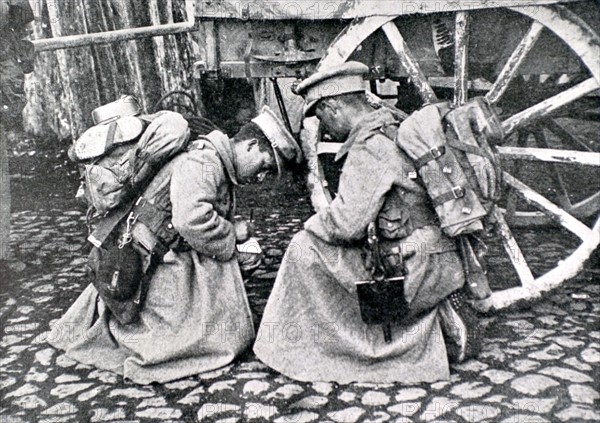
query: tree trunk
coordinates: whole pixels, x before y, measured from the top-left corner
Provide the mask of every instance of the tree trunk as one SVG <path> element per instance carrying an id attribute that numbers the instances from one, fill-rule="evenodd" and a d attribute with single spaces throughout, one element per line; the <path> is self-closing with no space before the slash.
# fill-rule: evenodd
<path id="1" fill-rule="evenodd" d="M 64 97 L 64 100 L 68 106 L 68 112 L 70 124 L 70 133 L 74 139 L 91 125 L 91 111 L 100 101 L 91 48 L 86 47 L 79 49 L 60 50 L 56 52 Z M 52 2 L 47 5 L 53 37 L 76 34 L 87 33 L 86 12 L 81 0 L 72 0 L 67 2 Z"/>
<path id="2" fill-rule="evenodd" d="M 52 52 L 44 52 L 36 55 L 35 62 L 35 72 L 26 76 L 26 81 L 25 85 L 28 98 L 28 103 L 23 113 L 24 126 L 26 131 L 37 136 L 46 136 L 52 134 L 62 139 L 70 136 L 70 124 L 68 111 L 64 106 L 66 102 L 60 76 L 56 54 Z M 32 35 L 33 39 L 53 37 L 49 24 L 49 18 L 45 0 L 38 3 L 39 8 L 34 10 L 40 12 L 32 26 Z"/>
<path id="3" fill-rule="evenodd" d="M 191 75 L 193 62 L 198 56 L 198 47 L 191 33 L 152 38 L 42 53 L 37 54 L 35 71 L 27 81 L 29 103 L 24 114 L 26 131 L 38 135 L 54 134 L 60 138 L 71 137 L 75 138 L 92 125 L 90 112 L 97 106 L 116 100 L 122 95 L 131 94 L 137 97 L 146 112 L 152 112 L 157 101 L 164 95 L 174 89 L 189 92 L 199 104 L 199 88 Z M 33 26 L 33 39 L 56 37 L 63 35 L 91 33 L 177 22 L 187 19 L 184 0 L 84 0 L 60 1 L 33 0 L 41 12 Z"/>

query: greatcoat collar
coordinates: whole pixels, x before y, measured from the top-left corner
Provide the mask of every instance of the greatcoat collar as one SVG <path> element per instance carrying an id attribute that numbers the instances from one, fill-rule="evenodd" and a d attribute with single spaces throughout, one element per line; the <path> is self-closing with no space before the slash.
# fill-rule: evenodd
<path id="1" fill-rule="evenodd" d="M 239 185 L 237 178 L 237 173 L 234 164 L 234 159 L 235 155 L 234 153 L 231 139 L 221 131 L 216 130 L 203 137 L 213 146 L 220 157 L 224 166 L 226 172 L 229 178 L 234 185 Z"/>
<path id="2" fill-rule="evenodd" d="M 399 122 L 392 112 L 383 107 L 366 114 L 360 120 L 352 129 L 349 134 L 347 139 L 341 147 L 335 157 L 335 161 L 338 161 L 344 157 L 349 151 L 354 143 L 358 140 L 366 139 L 375 131 L 393 122 Z"/>

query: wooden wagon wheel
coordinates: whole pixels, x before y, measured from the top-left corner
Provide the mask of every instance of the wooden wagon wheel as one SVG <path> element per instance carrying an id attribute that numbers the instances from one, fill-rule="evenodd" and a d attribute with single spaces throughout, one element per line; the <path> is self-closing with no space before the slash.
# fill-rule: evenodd
<path id="1" fill-rule="evenodd" d="M 198 115 L 197 105 L 193 95 L 188 92 L 181 90 L 174 90 L 165 94 L 158 100 L 153 109 L 153 114 L 161 110 L 171 110 L 188 113 L 194 116 Z M 178 97 L 185 99 L 184 101 L 172 99 Z"/>
<path id="2" fill-rule="evenodd" d="M 596 191 L 574 205 L 565 199 L 557 205 L 530 187 L 516 176 L 505 171 L 505 182 L 517 196 L 536 208 L 536 212 L 515 210 L 514 200 L 510 199 L 505 208 L 494 211 L 498 222 L 496 234 L 520 282 L 520 286 L 498 291 L 482 307 L 503 308 L 522 299 L 535 298 L 577 274 L 600 241 L 600 220 L 597 216 L 599 195 Z M 577 55 L 586 72 L 586 78 L 518 112 L 503 120 L 503 126 L 508 135 L 522 131 L 516 146 L 503 146 L 498 149 L 503 158 L 528 163 L 541 163 L 550 168 L 557 166 L 586 166 L 587 175 L 597 174 L 600 166 L 600 154 L 594 151 L 581 151 L 570 148 L 556 148 L 545 136 L 545 127 L 567 143 L 560 147 L 576 145 L 578 141 L 552 119 L 555 113 L 600 89 L 600 38 L 583 20 L 563 6 L 539 6 L 533 9 L 522 7 L 513 7 L 508 9 L 530 19 L 530 27 L 500 71 L 494 83 L 488 88 L 486 96 L 491 103 L 498 103 L 519 72 L 519 68 L 534 46 L 541 33 L 545 31 L 561 40 Z M 317 69 L 323 69 L 346 62 L 365 40 L 379 30 L 383 31 L 401 64 L 425 104 L 436 101 L 436 95 L 401 33 L 392 16 L 375 16 L 354 21 L 334 40 Z M 533 267 L 526 259 L 530 255 L 521 247 L 531 244 L 532 249 L 542 247 L 536 242 L 517 242 L 513 225 L 521 216 L 537 221 L 541 218 L 561 225 L 554 235 L 561 239 L 553 244 L 563 245 L 567 238 L 572 238 L 573 246 L 564 257 L 557 257 L 554 268 L 532 271 Z M 461 11 L 455 13 L 454 74 L 454 104 L 462 104 L 467 100 L 471 83 L 468 77 L 469 12 Z M 318 155 L 324 153 L 334 153 L 339 146 L 326 143 L 317 143 L 314 135 L 307 145 L 313 145 L 313 151 L 307 155 L 310 161 L 313 205 L 318 209 L 331 200 Z M 578 218 L 582 211 L 591 212 L 596 222 L 589 225 Z M 527 134 L 533 134 L 538 143 L 538 148 L 526 147 Z M 555 172 L 555 183 L 564 185 L 559 173 Z M 314 126 L 314 122 L 307 119 L 304 127 Z M 509 224 L 504 217 L 509 214 Z M 585 179 L 575 183 L 586 183 Z"/>

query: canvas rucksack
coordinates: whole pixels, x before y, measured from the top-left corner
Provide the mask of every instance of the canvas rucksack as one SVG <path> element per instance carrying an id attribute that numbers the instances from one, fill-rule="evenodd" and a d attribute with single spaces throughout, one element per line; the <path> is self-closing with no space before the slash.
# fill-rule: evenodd
<path id="1" fill-rule="evenodd" d="M 447 102 L 427 106 L 411 115 L 401 123 L 393 137 L 396 143 L 413 161 L 418 173 L 405 175 L 413 180 L 418 178 L 422 181 L 433 204 L 442 229 L 450 237 L 481 231 L 484 227 L 484 221 L 492 206 L 500 198 L 502 170 L 491 146 L 502 139 L 503 133 L 499 119 L 486 101 L 480 98 L 475 98 L 465 105 L 452 110 Z"/>
<path id="2" fill-rule="evenodd" d="M 106 305 L 120 322 L 125 324 L 136 321 L 143 303 L 147 282 L 164 255 L 178 239 L 178 235 L 170 225 L 170 209 L 168 203 L 168 195 L 163 195 L 170 179 L 169 161 L 188 146 L 189 134 L 187 121 L 178 113 L 162 111 L 152 115 L 135 116 L 137 107 L 130 96 L 94 110 L 95 121 L 102 121 L 88 130 L 74 143 L 69 152 L 70 157 L 81 164 L 83 181 L 77 195 L 86 199 L 89 207 L 88 215 L 89 239 L 93 246 L 88 261 L 91 280 Z M 135 228 L 135 242 L 132 242 Z"/>
<path id="3" fill-rule="evenodd" d="M 82 194 L 98 214 L 103 215 L 132 199 L 145 186 L 164 164 L 185 148 L 189 139 L 189 131 L 187 122 L 178 112 L 162 111 L 153 115 L 131 116 L 121 118 L 109 123 L 100 124 L 87 130 L 70 149 L 69 156 L 83 165 L 83 175 Z M 80 147 L 85 140 L 92 139 L 85 144 L 92 144 L 96 141 L 94 131 L 98 134 L 98 138 L 106 136 L 107 140 L 104 145 L 90 153 L 91 147 L 86 148 L 88 154 L 84 156 Z M 117 142 L 113 139 L 115 131 L 120 131 L 125 139 Z M 133 131 L 128 133 L 133 126 Z"/>
<path id="4" fill-rule="evenodd" d="M 504 135 L 500 121 L 492 108 L 483 98 L 475 98 L 466 104 L 453 110 L 447 102 L 429 105 L 407 117 L 401 124 L 393 124 L 382 129 L 413 161 L 417 173 L 410 172 L 404 177 L 421 180 L 431 200 L 442 230 L 447 235 L 455 238 L 462 261 L 468 288 L 473 297 L 483 299 L 491 294 L 482 258 L 487 250 L 479 235 L 488 225 L 493 207 L 499 199 L 501 191 L 502 171 L 492 146 L 501 141 Z"/>
<path id="5" fill-rule="evenodd" d="M 132 205 L 123 205 L 95 223 L 95 228 L 89 238 L 95 243 L 89 256 L 88 262 L 90 279 L 98 291 L 103 301 L 120 323 L 125 324 L 136 322 L 142 308 L 151 277 L 169 249 L 182 250 L 188 248 L 171 223 L 171 205 L 169 199 L 170 182 L 174 161 L 170 161 L 162 168 L 138 197 Z"/>

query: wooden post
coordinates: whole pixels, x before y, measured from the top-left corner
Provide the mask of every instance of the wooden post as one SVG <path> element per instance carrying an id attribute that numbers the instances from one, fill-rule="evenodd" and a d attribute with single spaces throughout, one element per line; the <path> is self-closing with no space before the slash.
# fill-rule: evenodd
<path id="1" fill-rule="evenodd" d="M 95 76 L 93 59 L 89 47 L 70 51 L 65 50 L 57 52 L 58 65 L 61 77 L 61 83 L 64 94 L 64 100 L 68 106 L 68 112 L 70 127 L 70 132 L 73 138 L 77 137 L 91 125 L 91 112 L 100 102 L 98 86 Z M 66 2 L 51 2 L 47 3 L 48 12 L 52 33 L 55 37 L 80 33 L 87 33 L 87 27 L 85 19 L 85 11 L 81 0 L 74 0 Z"/>

